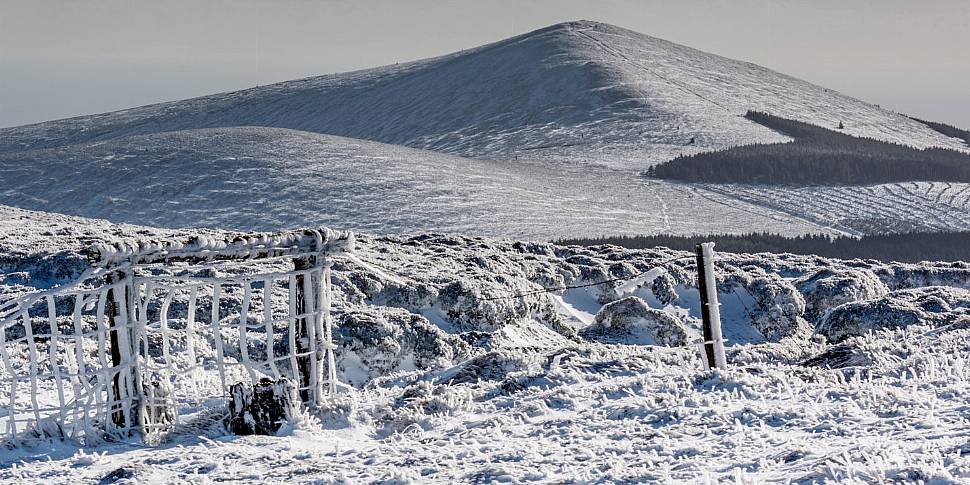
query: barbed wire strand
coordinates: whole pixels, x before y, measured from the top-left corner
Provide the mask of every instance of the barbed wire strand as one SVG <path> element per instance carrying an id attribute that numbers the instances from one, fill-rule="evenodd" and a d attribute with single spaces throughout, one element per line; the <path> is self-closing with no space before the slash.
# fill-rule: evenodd
<path id="1" fill-rule="evenodd" d="M 523 297 L 555 292 L 596 286 L 616 282 L 632 280 L 647 274 L 656 269 L 677 261 L 689 259 L 694 259 L 695 255 L 688 255 L 668 259 L 657 263 L 650 263 L 653 265 L 650 269 L 625 277 L 619 277 L 596 282 L 577 285 L 564 285 L 559 287 L 538 289 L 506 296 L 497 296 L 482 298 L 479 300 L 486 301 L 523 298 Z"/>
<path id="2" fill-rule="evenodd" d="M 671 263 L 684 260 L 695 259 L 694 254 L 665 259 L 657 263 L 650 263 L 652 268 L 624 277 L 618 277 L 605 280 L 577 285 L 564 285 L 559 287 L 543 288 L 509 295 L 478 298 L 482 301 L 489 301 L 524 298 L 524 297 L 575 289 L 579 289 L 617 282 L 632 280 L 647 274 L 655 269 L 663 267 Z M 373 263 L 366 263 L 357 257 L 350 257 L 346 254 L 341 254 L 336 257 L 347 259 L 366 270 L 386 278 L 395 283 L 404 284 L 401 276 L 389 269 Z"/>

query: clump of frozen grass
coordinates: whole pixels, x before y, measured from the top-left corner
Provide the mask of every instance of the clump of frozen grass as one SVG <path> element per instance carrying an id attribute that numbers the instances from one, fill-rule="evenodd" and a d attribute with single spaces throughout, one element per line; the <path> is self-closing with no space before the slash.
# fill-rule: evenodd
<path id="1" fill-rule="evenodd" d="M 410 410 L 431 416 L 453 414 L 467 409 L 472 397 L 472 391 L 466 387 L 435 384 L 429 381 L 417 381 L 405 390 L 395 403 L 395 407 L 400 410 Z"/>
<path id="2" fill-rule="evenodd" d="M 96 464 L 101 459 L 105 452 L 100 454 L 96 451 L 87 454 L 84 449 L 79 449 L 75 455 L 71 459 L 71 466 L 76 467 L 88 467 Z"/>
<path id="3" fill-rule="evenodd" d="M 324 427 L 320 418 L 312 411 L 305 407 L 300 407 L 300 412 L 291 417 L 291 419 L 283 423 L 276 433 L 277 437 L 292 436 L 306 432 L 312 433 L 317 432 Z"/>
<path id="4" fill-rule="evenodd" d="M 360 425 L 372 425 L 372 418 L 359 406 L 359 397 L 351 393 L 327 397 L 317 406 L 313 410 L 313 414 L 323 429 L 342 429 Z"/>

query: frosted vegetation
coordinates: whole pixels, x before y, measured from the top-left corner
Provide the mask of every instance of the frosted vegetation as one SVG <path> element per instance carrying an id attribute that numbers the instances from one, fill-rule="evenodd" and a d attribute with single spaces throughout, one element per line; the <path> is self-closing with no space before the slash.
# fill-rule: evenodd
<path id="1" fill-rule="evenodd" d="M 216 419 L 202 419 L 153 450 L 116 443 L 87 448 L 45 437 L 4 453 L 1 479 L 23 483 L 96 481 L 121 476 L 139 481 L 218 480 L 422 483 L 430 481 L 550 480 L 623 481 L 708 479 L 754 481 L 956 481 L 970 477 L 964 411 L 969 392 L 965 358 L 970 340 L 970 265 L 963 263 L 910 264 L 836 260 L 810 256 L 718 254 L 718 282 L 730 370 L 703 372 L 698 359 L 699 307 L 691 254 L 665 249 L 582 248 L 471 237 L 431 235 L 359 237 L 357 254 L 367 266 L 339 259 L 333 268 L 338 376 L 359 389 L 282 429 L 280 437 L 232 437 Z M 86 266 L 80 250 L 93 242 L 135 237 L 173 235 L 167 231 L 6 208 L 13 216 L 3 229 L 0 287 L 7 296 L 72 280 Z M 618 277 L 630 280 L 504 299 L 537 289 L 594 283 Z M 26 348 L 13 357 L 22 366 Z M 59 272 L 43 272 L 54 261 Z M 662 261 L 664 270 L 647 271 Z"/>

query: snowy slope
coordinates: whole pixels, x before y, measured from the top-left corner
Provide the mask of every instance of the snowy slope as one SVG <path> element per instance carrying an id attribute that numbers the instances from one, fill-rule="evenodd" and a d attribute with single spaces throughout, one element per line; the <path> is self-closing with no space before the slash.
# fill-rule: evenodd
<path id="1" fill-rule="evenodd" d="M 680 234 L 764 231 L 795 235 L 813 232 L 855 234 L 896 231 L 970 229 L 970 184 L 916 183 L 860 187 L 819 187 L 797 188 L 727 185 L 694 185 L 639 178 L 636 174 L 602 167 L 574 166 L 535 161 L 514 163 L 471 159 L 392 145 L 286 129 L 245 127 L 178 131 L 0 155 L 0 204 L 161 227 L 204 227 L 241 230 L 277 230 L 310 225 L 326 225 L 384 234 L 432 231 L 544 240 L 582 235 L 671 233 Z"/>
<path id="2" fill-rule="evenodd" d="M 308 78 L 240 91 L 95 115 L 0 130 L 0 152 L 58 146 L 173 130 L 250 125 L 287 128 L 373 140 L 479 158 L 561 158 L 624 167 L 639 167 L 686 152 L 716 149 L 741 144 L 785 140 L 779 135 L 741 117 L 749 108 L 829 127 L 844 122 L 847 133 L 923 147 L 934 146 L 968 149 L 962 140 L 948 138 L 911 119 L 752 64 L 731 60 L 606 24 L 580 21 L 559 24 L 477 48 L 437 58 L 355 72 Z"/>
<path id="3" fill-rule="evenodd" d="M 278 230 L 317 224 L 386 234 L 432 231 L 539 239 L 608 234 L 724 232 L 773 230 L 790 234 L 833 231 L 790 215 L 701 189 L 660 181 L 646 181 L 630 173 L 599 169 L 592 175 L 588 167 L 554 167 L 541 163 L 513 163 L 467 159 L 422 150 L 292 130 L 250 127 L 181 131 L 0 155 L 0 204 L 161 227 L 206 227 L 243 230 Z"/>

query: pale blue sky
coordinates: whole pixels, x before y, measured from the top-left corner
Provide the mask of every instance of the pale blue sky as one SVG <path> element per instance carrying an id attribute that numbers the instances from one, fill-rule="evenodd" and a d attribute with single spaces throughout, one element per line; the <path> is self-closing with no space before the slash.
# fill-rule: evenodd
<path id="1" fill-rule="evenodd" d="M 565 20 L 586 19 L 607 22 L 725 56 L 754 62 L 898 111 L 970 128 L 970 2 L 963 0 L 754 0 L 666 1 L 594 0 L 470 1 L 391 0 L 377 1 L 90 1 L 0 0 L 0 126 L 10 126 L 184 98 L 306 76 L 344 71 L 433 56 L 486 43 Z"/>

